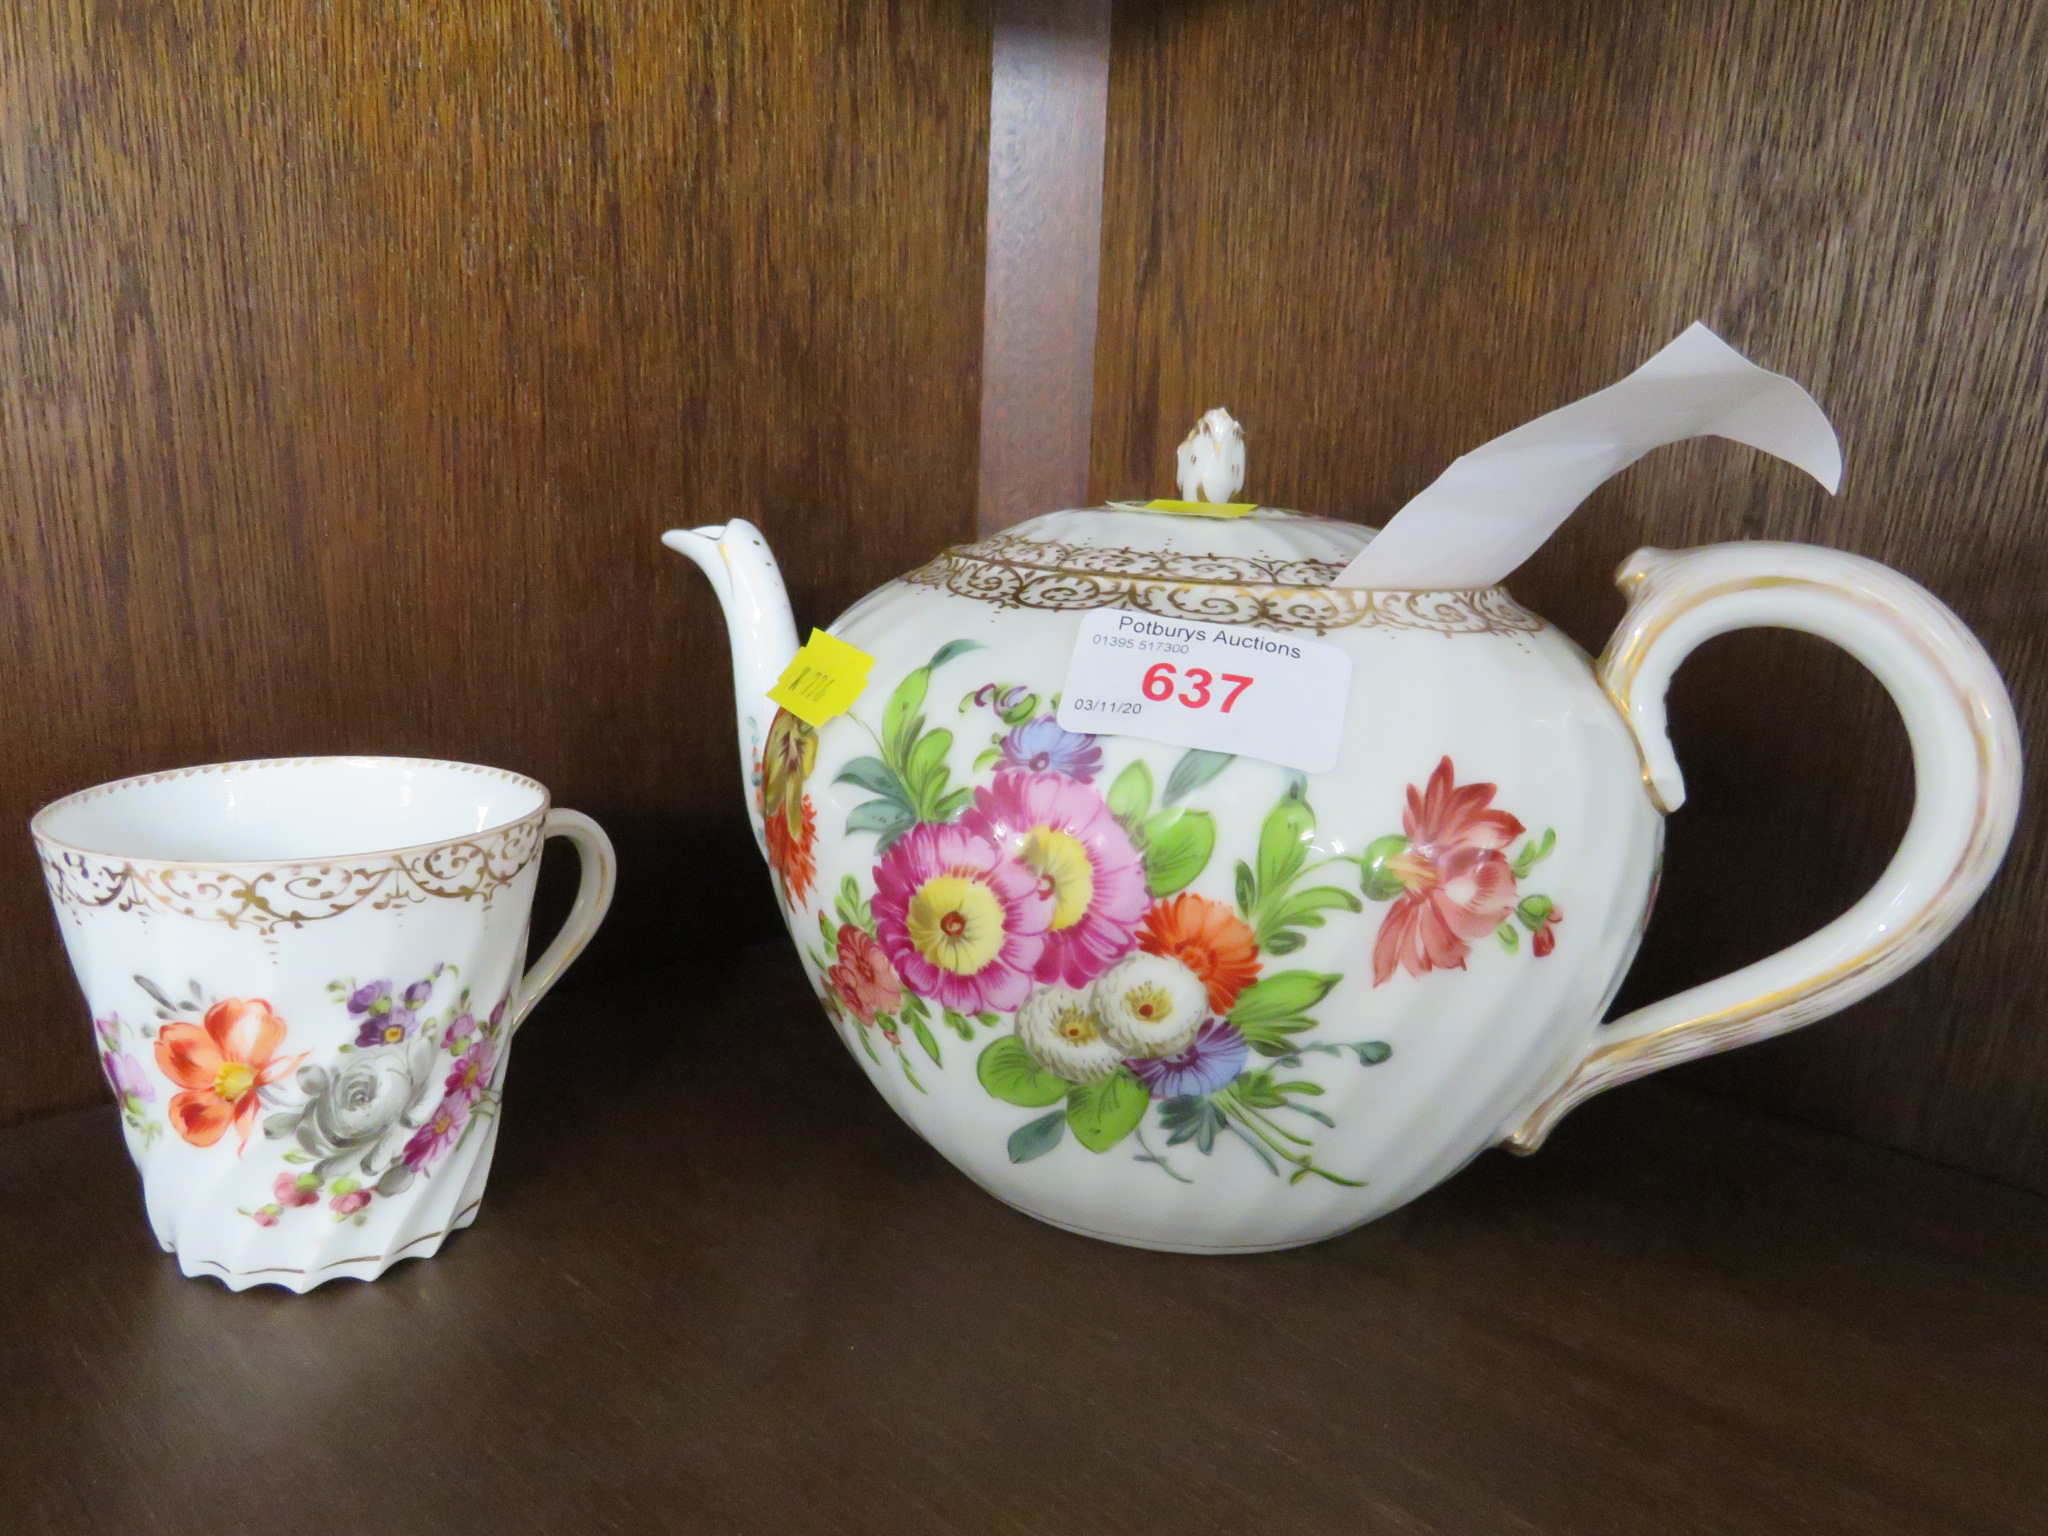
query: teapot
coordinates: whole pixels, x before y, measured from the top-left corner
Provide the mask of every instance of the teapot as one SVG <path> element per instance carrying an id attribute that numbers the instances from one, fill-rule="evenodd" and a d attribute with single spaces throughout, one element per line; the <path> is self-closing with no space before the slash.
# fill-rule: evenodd
<path id="1" fill-rule="evenodd" d="M 944 553 L 855 603 L 827 632 L 873 659 L 863 691 L 847 711 L 814 726 L 766 698 L 799 650 L 790 608 L 767 542 L 744 520 L 662 536 L 708 575 L 728 622 L 749 815 L 806 972 L 840 1038 L 900 1117 L 981 1188 L 1043 1222 L 1123 1244 L 1202 1254 L 1272 1250 L 1328 1238 L 1403 1205 L 1496 1143 L 1526 1154 L 1581 1100 L 1654 1070 L 1800 1027 L 1865 997 L 1920 960 L 1956 926 L 1992 878 L 2016 820 L 2020 751 L 2012 705 L 1987 653 L 1943 603 L 1889 567 L 1829 548 L 1762 541 L 1634 553 L 1618 571 L 1627 613 L 1598 662 L 1497 585 L 1412 591 L 1337 584 L 1374 530 L 1276 509 L 1191 517 L 1242 484 L 1242 447 L 1207 421 L 1180 465 L 1195 503 L 1055 511 Z M 1898 704 L 1910 737 L 1917 797 L 1903 843 L 1873 890 L 1830 924 L 1786 950 L 1610 1022 L 1602 1022 L 1642 938 L 1658 881 L 1664 819 L 1686 796 L 1664 723 L 1672 673 L 1703 640 L 1750 625 L 1797 629 L 1836 642 L 1874 671 Z M 1085 621 L 1100 610 L 1342 650 L 1352 675 L 1329 772 L 1062 723 L 1058 700 Z"/>

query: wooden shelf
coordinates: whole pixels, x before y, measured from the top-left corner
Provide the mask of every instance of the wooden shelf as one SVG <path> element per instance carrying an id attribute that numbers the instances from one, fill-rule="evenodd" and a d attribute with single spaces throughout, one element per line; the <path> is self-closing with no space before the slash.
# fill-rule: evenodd
<path id="1" fill-rule="evenodd" d="M 1072 1237 L 1018 1215 L 973 1188 L 895 1120 L 829 1035 L 785 950 L 744 954 L 723 975 L 668 973 L 564 994 L 519 1042 L 497 1166 L 480 1221 L 436 1258 L 299 1297 L 183 1279 L 150 1240 L 111 1110 L 50 1119 L 0 1135 L 0 1272 L 8 1279 L 0 1469 L 14 1530 L 45 1532 L 1117 1532 L 2012 1532 L 2048 1530 L 2048 1202 L 1657 1083 L 1632 1086 L 1584 1108 L 1534 1160 L 1489 1154 L 1445 1187 L 1380 1223 L 1310 1250 L 1226 1261 L 1151 1254 Z"/>

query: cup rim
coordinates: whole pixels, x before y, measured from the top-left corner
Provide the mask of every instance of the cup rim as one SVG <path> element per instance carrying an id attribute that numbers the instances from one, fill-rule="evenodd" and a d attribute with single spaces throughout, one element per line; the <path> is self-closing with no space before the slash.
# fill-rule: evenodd
<path id="1" fill-rule="evenodd" d="M 43 805 L 29 818 L 29 832 L 39 848 L 87 858 L 170 869 L 195 869 L 227 871 L 314 866 L 343 861 L 406 857 L 455 844 L 488 838 L 546 816 L 552 808 L 551 794 L 539 781 L 518 771 L 464 761 L 391 754 L 319 754 L 218 762 L 132 775 L 78 790 Z M 540 801 L 534 809 L 471 831 L 411 844 L 262 859 L 168 859 L 92 847 L 52 835 L 47 829 L 48 820 L 73 805 L 129 789 L 208 773 L 321 765 L 331 764 L 399 765 L 455 770 L 499 778 L 535 791 Z"/>

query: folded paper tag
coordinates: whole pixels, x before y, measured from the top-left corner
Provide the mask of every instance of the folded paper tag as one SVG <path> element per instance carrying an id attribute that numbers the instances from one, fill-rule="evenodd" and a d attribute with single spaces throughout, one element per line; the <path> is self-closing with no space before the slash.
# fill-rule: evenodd
<path id="1" fill-rule="evenodd" d="M 1802 468 L 1833 493 L 1840 482 L 1841 452 L 1834 430 L 1818 404 L 1795 381 L 1756 366 L 1697 321 L 1634 373 L 1612 386 L 1525 424 L 1462 456 L 1398 512 L 1336 579 L 1338 586 L 1390 589 L 1452 589 L 1492 586 L 1531 556 L 1596 487 L 1655 447 L 1712 434 L 1753 446 Z"/>
<path id="2" fill-rule="evenodd" d="M 809 639 L 793 658 L 767 697 L 814 728 L 848 710 L 865 688 L 874 658 L 859 648 L 815 628 Z"/>

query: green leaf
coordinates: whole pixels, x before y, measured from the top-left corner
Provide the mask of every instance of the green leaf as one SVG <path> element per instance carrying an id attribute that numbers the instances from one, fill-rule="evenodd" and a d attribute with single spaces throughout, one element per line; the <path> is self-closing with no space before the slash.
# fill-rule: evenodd
<path id="1" fill-rule="evenodd" d="M 928 1005 L 922 997 L 915 993 L 906 991 L 899 1011 L 906 1020 L 926 1020 L 930 1017 Z"/>
<path id="2" fill-rule="evenodd" d="M 1214 778 L 1234 760 L 1234 755 L 1201 750 L 1191 750 L 1182 757 L 1171 772 L 1162 799 L 1162 805 L 1172 805 Z"/>
<path id="3" fill-rule="evenodd" d="M 1235 866 L 1235 895 L 1241 913 L 1248 919 L 1252 916 L 1257 896 L 1256 883 L 1250 867 L 1241 859 Z"/>
<path id="4" fill-rule="evenodd" d="M 1027 1162 L 1048 1153 L 1059 1144 L 1064 1134 L 1067 1113 L 1063 1108 L 1030 1122 L 1011 1134 L 1007 1144 L 1009 1158 L 1014 1163 Z"/>
<path id="5" fill-rule="evenodd" d="M 1267 955 L 1278 956 L 1295 953 L 1305 946 L 1306 938 L 1296 930 L 1282 930 L 1269 935 L 1260 942 L 1259 946 Z"/>
<path id="6" fill-rule="evenodd" d="M 1274 900 L 1302 867 L 1315 831 L 1315 816 L 1305 799 L 1289 793 L 1281 799 L 1267 817 L 1261 831 L 1256 866 L 1258 885 L 1266 900 Z"/>
<path id="7" fill-rule="evenodd" d="M 1330 886 L 1320 886 L 1294 892 L 1264 917 L 1258 940 L 1261 949 L 1270 949 L 1272 942 L 1291 928 L 1319 928 L 1325 925 L 1321 912 L 1332 909 L 1360 912 L 1363 905 L 1359 898 L 1347 890 Z"/>
<path id="8" fill-rule="evenodd" d="M 826 956 L 837 959 L 837 931 L 831 919 L 821 910 L 818 915 L 820 929 L 823 936 Z"/>
<path id="9" fill-rule="evenodd" d="M 1021 1107 L 1040 1107 L 1059 1103 L 1067 1097 L 1070 1085 L 1041 1066 L 1015 1035 L 1005 1035 L 994 1040 L 981 1052 L 977 1062 L 977 1075 L 983 1087 L 993 1098 Z"/>
<path id="10" fill-rule="evenodd" d="M 1153 779 L 1149 768 L 1143 759 L 1132 763 L 1119 773 L 1109 788 L 1106 802 L 1114 818 L 1129 830 L 1137 827 L 1149 813 L 1154 790 Z"/>
<path id="11" fill-rule="evenodd" d="M 910 1023 L 916 1038 L 926 1053 L 935 1064 L 942 1065 L 938 1041 L 923 1018 L 909 1019 L 907 1008 L 905 1012 L 906 1021 Z"/>
<path id="12" fill-rule="evenodd" d="M 945 766 L 945 758 L 951 747 L 953 739 L 951 731 L 939 729 L 922 736 L 913 749 L 906 767 L 905 778 L 910 789 L 913 807 L 927 814 L 935 809 L 934 801 L 944 795 L 949 776 Z"/>
<path id="13" fill-rule="evenodd" d="M 973 799 L 973 790 L 971 786 L 963 786 L 942 798 L 933 809 L 931 820 L 943 823 L 953 821 Z"/>
<path id="14" fill-rule="evenodd" d="M 1555 844 L 1555 829 L 1546 829 L 1540 840 L 1534 839 L 1527 842 L 1512 862 L 1512 870 L 1518 878 L 1526 876 L 1529 871 L 1551 853 Z"/>
<path id="15" fill-rule="evenodd" d="M 990 747 L 975 757 L 972 767 L 975 773 L 980 774 L 999 760 L 1002 755 L 1000 747 Z"/>
<path id="16" fill-rule="evenodd" d="M 1554 910 L 1554 902 L 1544 895 L 1532 895 L 1523 899 L 1516 908 L 1516 914 L 1525 926 L 1533 933 L 1542 929 Z"/>
<path id="17" fill-rule="evenodd" d="M 973 1036 L 972 1026 L 966 1018 L 954 1009 L 949 1007 L 944 1009 L 942 1016 L 944 1024 L 963 1040 L 971 1040 Z"/>
<path id="18" fill-rule="evenodd" d="M 851 760 L 843 766 L 835 779 L 834 783 L 850 783 L 884 797 L 908 803 L 904 785 L 894 770 L 877 758 L 866 756 Z"/>
<path id="19" fill-rule="evenodd" d="M 1495 931 L 1495 936 L 1504 950 L 1511 954 L 1516 953 L 1519 948 L 1519 936 L 1511 922 L 1502 922 Z"/>
<path id="20" fill-rule="evenodd" d="M 1202 873 L 1213 852 L 1216 836 L 1214 819 L 1208 812 L 1192 811 L 1179 814 L 1163 831 L 1155 835 L 1148 830 L 1144 863 L 1148 889 L 1155 898 L 1163 898 L 1184 889 Z"/>
<path id="21" fill-rule="evenodd" d="M 1006 725 L 1019 726 L 1030 720 L 1037 711 L 1039 700 L 1037 693 L 1029 693 L 1009 707 L 997 710 L 998 716 Z"/>
<path id="22" fill-rule="evenodd" d="M 928 666 L 912 670 L 893 692 L 884 710 L 882 738 L 890 763 L 902 765 L 924 724 L 919 712 L 927 693 L 930 674 Z"/>
<path id="23" fill-rule="evenodd" d="M 1064 1112 L 1077 1140 L 1090 1151 L 1104 1153 L 1131 1133 L 1141 1121 L 1151 1099 L 1143 1084 L 1127 1069 L 1119 1068 L 1115 1074 L 1099 1083 L 1074 1086 L 1069 1092 Z"/>
<path id="24" fill-rule="evenodd" d="M 975 1016 L 978 1022 L 984 1026 L 992 1027 L 999 1023 L 1001 1017 L 993 1011 L 982 1011 Z"/>
<path id="25" fill-rule="evenodd" d="M 1361 854 L 1361 890 L 1367 898 L 1374 901 L 1387 901 L 1402 893 L 1406 887 L 1400 876 L 1386 866 L 1409 847 L 1409 838 L 1399 834 L 1391 834 L 1368 844 Z"/>
<path id="26" fill-rule="evenodd" d="M 846 826 L 847 834 L 866 832 L 879 834 L 884 849 L 915 823 L 914 813 L 907 807 L 893 800 L 878 799 L 863 803 L 849 814 Z"/>
<path id="27" fill-rule="evenodd" d="M 1341 975 L 1292 970 L 1277 973 L 1255 982 L 1243 991 L 1229 1014 L 1229 1022 L 1240 1027 L 1297 1018 L 1322 1001 L 1341 979 Z"/>
<path id="28" fill-rule="evenodd" d="M 1376 1065 L 1382 1063 L 1391 1057 L 1392 1051 L 1390 1044 L 1382 1041 L 1369 1041 L 1356 1044 L 1355 1048 L 1363 1065 Z"/>
<path id="29" fill-rule="evenodd" d="M 942 646 L 935 652 L 928 665 L 928 670 L 934 670 L 960 655 L 975 650 L 983 648 L 981 643 L 963 639 L 951 641 Z"/>

